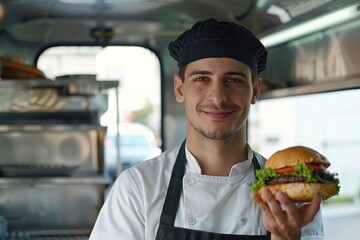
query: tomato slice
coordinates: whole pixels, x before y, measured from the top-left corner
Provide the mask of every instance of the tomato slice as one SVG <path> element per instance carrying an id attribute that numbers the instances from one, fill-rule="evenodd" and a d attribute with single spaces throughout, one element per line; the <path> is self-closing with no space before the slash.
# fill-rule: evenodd
<path id="1" fill-rule="evenodd" d="M 275 171 L 279 174 L 286 174 L 284 173 L 294 172 L 294 170 L 295 172 L 294 167 L 283 167 L 285 168 L 278 169 Z"/>
<path id="2" fill-rule="evenodd" d="M 306 164 L 307 168 L 310 169 L 314 170 L 316 172 L 322 172 L 326 170 L 326 167 L 320 164 L 321 165 L 317 164 Z M 279 174 L 283 174 L 291 172 L 294 172 L 295 171 L 294 167 L 283 167 L 285 168 L 278 169 L 275 171 Z"/>

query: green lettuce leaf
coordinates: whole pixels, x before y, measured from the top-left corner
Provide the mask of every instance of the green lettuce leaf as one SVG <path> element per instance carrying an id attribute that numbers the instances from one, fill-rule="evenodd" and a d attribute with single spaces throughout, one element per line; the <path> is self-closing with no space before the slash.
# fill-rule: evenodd
<path id="1" fill-rule="evenodd" d="M 294 167 L 295 171 L 294 172 L 286 173 L 281 175 L 279 174 L 274 170 L 270 168 L 260 169 L 256 170 L 256 177 L 257 179 L 253 182 L 252 186 L 252 190 L 253 192 L 257 192 L 260 188 L 266 185 L 266 181 L 271 178 L 276 178 L 280 176 L 288 176 L 303 177 L 307 183 L 316 182 L 318 182 L 318 179 L 314 176 L 313 171 L 312 169 L 308 169 L 305 163 L 297 163 Z M 335 182 L 338 186 L 338 179 L 334 179 L 334 184 Z"/>

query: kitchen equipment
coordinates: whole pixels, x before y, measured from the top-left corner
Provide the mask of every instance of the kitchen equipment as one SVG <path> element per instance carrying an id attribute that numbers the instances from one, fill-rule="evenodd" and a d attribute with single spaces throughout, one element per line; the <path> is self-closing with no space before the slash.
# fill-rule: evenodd
<path id="1" fill-rule="evenodd" d="M 112 81 L 91 81 L 68 79 L 62 79 L 57 82 L 49 80 L 19 79 L 13 81 L 8 79 L 0 81 L 0 209 L 0 213 L 7 225 L 5 231 L 0 224 L 0 240 L 34 240 L 55 240 L 70 239 L 84 240 L 88 238 L 99 211 L 104 201 L 106 190 L 111 183 L 111 179 L 104 174 L 104 138 L 107 128 L 99 125 L 99 118 L 107 109 L 107 90 L 118 87 L 118 82 Z"/>
<path id="2" fill-rule="evenodd" d="M 42 235 L 52 233 L 57 235 L 71 231 L 74 234 L 89 233 L 95 221 L 104 200 L 104 192 L 106 187 L 109 183 L 109 179 L 100 176 L 96 177 L 53 177 L 49 178 L 45 177 L 31 178 L 0 178 L 0 212 L 4 218 L 19 219 L 16 221 L 8 221 L 8 228 L 9 233 L 21 230 L 27 233 L 28 236 Z"/>
<path id="3" fill-rule="evenodd" d="M 4 125 L 0 125 L 0 161 L 0 176 L 9 176 L 13 177 L 20 176 L 64 176 L 77 173 L 98 174 L 102 173 L 103 169 L 103 148 L 102 150 L 103 141 L 106 131 L 106 127 L 97 127 L 89 125 L 26 125 L 20 126 Z"/>

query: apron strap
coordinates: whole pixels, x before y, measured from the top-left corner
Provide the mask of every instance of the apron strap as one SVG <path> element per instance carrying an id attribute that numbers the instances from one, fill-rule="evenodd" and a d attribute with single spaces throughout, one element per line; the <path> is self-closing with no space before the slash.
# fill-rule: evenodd
<path id="1" fill-rule="evenodd" d="M 254 156 L 253 154 L 254 169 L 255 175 L 256 177 L 256 170 L 262 169 L 261 168 L 261 166 L 260 166 L 258 158 L 257 159 L 256 154 L 257 153 L 253 152 Z M 266 230 L 266 236 L 267 240 L 271 240 L 271 232 L 270 232 Z"/>
<path id="2" fill-rule="evenodd" d="M 185 153 L 185 139 L 180 148 L 172 173 L 167 192 L 160 219 L 160 223 L 165 225 L 174 226 L 176 216 L 179 204 L 182 191 L 183 181 L 183 177 L 185 173 L 185 162 L 186 158 Z"/>
<path id="3" fill-rule="evenodd" d="M 255 177 L 256 175 L 256 170 L 260 170 L 261 168 L 261 166 L 260 166 L 258 158 L 257 159 L 256 154 L 257 153 L 253 152 L 253 157 L 254 167 Z"/>

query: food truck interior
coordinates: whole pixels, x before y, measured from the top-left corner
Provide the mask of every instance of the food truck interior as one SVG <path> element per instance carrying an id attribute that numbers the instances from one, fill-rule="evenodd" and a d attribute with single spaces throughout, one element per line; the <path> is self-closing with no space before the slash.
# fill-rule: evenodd
<path id="1" fill-rule="evenodd" d="M 328 155 L 340 177 L 342 191 L 332 202 L 324 203 L 324 228 L 329 239 L 351 239 L 360 223 L 360 148 L 359 113 L 360 63 L 360 4 L 357 0 L 113 0 L 0 0 L 0 239 L 87 239 L 108 191 L 117 175 L 124 169 L 154 156 L 181 143 L 184 139 L 185 119 L 183 108 L 173 98 L 172 79 L 178 69 L 174 60 L 169 56 L 167 45 L 196 21 L 209 18 L 234 21 L 246 27 L 256 34 L 269 51 L 268 68 L 263 75 L 263 86 L 260 102 L 254 108 L 248 123 L 248 138 L 251 145 L 267 156 L 278 148 L 298 144 L 309 145 Z"/>

